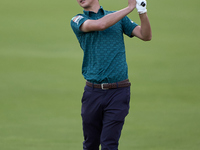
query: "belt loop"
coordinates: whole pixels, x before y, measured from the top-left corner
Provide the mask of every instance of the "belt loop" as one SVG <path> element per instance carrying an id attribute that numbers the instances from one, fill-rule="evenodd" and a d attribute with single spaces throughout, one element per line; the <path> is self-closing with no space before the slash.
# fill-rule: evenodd
<path id="1" fill-rule="evenodd" d="M 93 91 L 94 89 L 94 83 L 93 81 L 92 85 Z"/>
<path id="2" fill-rule="evenodd" d="M 118 82 L 116 82 L 117 87 L 118 89 Z"/>

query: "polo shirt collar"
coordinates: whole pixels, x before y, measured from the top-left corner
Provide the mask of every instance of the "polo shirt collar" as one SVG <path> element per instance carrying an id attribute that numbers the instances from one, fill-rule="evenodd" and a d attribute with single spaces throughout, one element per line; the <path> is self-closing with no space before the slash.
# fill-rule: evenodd
<path id="1" fill-rule="evenodd" d="M 87 11 L 83 10 L 84 14 L 88 16 L 91 16 L 92 14 L 96 14 L 96 13 L 95 13 L 91 11 Z M 102 6 L 100 6 L 100 8 L 97 13 L 98 15 L 100 13 L 102 13 L 104 16 L 105 12 Z"/>

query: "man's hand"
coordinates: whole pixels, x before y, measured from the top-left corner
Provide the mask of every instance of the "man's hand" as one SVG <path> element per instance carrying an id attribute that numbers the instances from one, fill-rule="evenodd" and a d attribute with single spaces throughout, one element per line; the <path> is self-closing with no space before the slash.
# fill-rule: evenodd
<path id="1" fill-rule="evenodd" d="M 147 4 L 146 0 L 136 0 L 137 3 L 136 6 L 137 9 L 139 14 L 143 14 L 147 12 L 146 6 Z"/>
<path id="2" fill-rule="evenodd" d="M 136 8 L 136 0 L 128 0 L 128 8 L 129 6 L 132 10 Z"/>

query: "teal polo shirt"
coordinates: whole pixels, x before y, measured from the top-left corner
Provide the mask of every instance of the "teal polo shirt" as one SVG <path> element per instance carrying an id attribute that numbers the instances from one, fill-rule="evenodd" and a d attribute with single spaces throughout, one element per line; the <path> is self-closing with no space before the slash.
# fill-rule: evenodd
<path id="1" fill-rule="evenodd" d="M 125 49 L 123 33 L 128 36 L 132 38 L 131 34 L 133 30 L 137 25 L 137 24 L 130 20 L 127 16 L 125 17 L 114 25 L 103 31 L 83 32 L 80 30 L 80 26 L 88 19 L 95 20 L 99 19 L 106 15 L 115 12 L 113 11 L 106 11 L 101 7 L 97 13 L 92 12 L 88 11 L 84 11 L 83 10 L 84 14 L 79 14 L 71 19 L 71 26 L 77 38 L 84 53 L 83 61 L 82 66 L 82 73 L 85 79 L 90 82 L 99 84 L 102 83 L 112 83 L 122 81 L 128 78 L 128 66 L 127 66 Z"/>

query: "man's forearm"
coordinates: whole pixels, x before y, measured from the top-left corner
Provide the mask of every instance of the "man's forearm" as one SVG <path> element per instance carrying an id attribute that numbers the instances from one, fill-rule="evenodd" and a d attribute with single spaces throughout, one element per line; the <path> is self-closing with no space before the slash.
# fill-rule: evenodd
<path id="1" fill-rule="evenodd" d="M 150 23 L 148 18 L 147 13 L 142 14 L 138 15 L 140 16 L 141 24 L 141 33 L 144 39 L 150 40 L 152 36 L 151 28 Z"/>
<path id="2" fill-rule="evenodd" d="M 116 12 L 109 14 L 98 20 L 99 24 L 101 24 L 103 30 L 104 30 L 115 24 L 127 15 L 135 9 L 133 8 L 128 6 L 128 7 L 125 8 Z"/>

